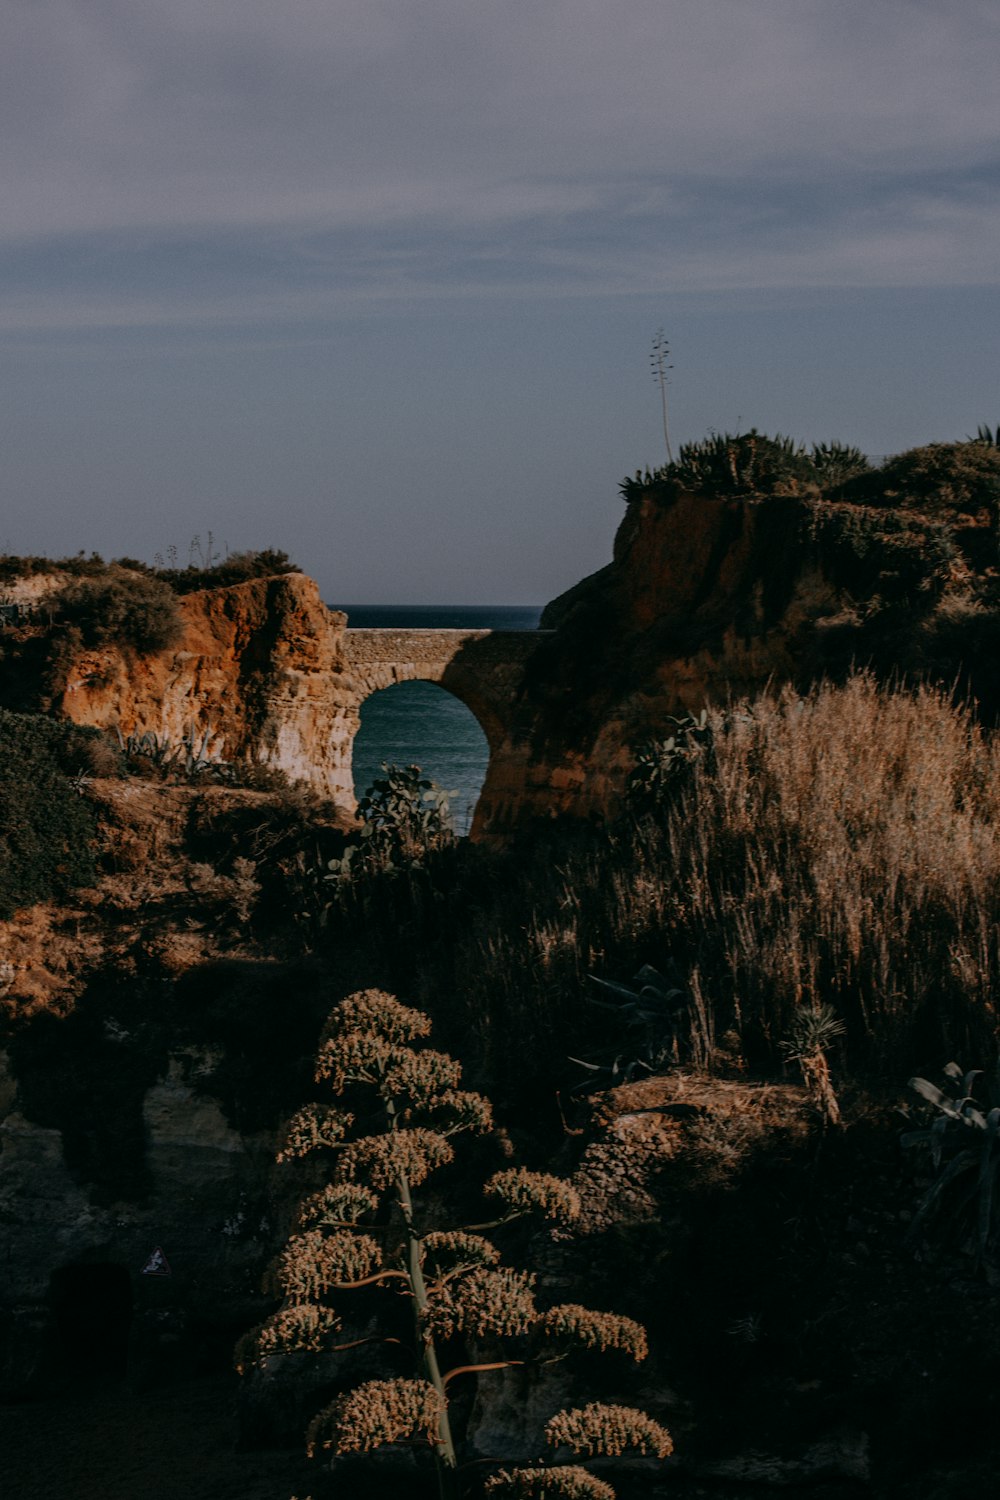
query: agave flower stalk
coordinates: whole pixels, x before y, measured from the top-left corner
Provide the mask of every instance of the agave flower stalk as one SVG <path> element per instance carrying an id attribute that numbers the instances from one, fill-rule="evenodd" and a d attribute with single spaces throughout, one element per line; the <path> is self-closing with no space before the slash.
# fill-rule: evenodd
<path id="1" fill-rule="evenodd" d="M 646 1357 L 646 1332 L 632 1319 L 571 1304 L 541 1309 L 535 1303 L 535 1276 L 501 1263 L 500 1249 L 487 1237 L 490 1230 L 532 1211 L 565 1224 L 580 1212 L 573 1186 L 547 1174 L 506 1167 L 482 1184 L 485 1197 L 501 1202 L 501 1212 L 487 1224 L 447 1229 L 426 1221 L 413 1194 L 431 1174 L 454 1159 L 453 1137 L 492 1131 L 491 1106 L 483 1096 L 460 1089 L 461 1068 L 454 1058 L 421 1045 L 430 1030 L 429 1018 L 379 991 L 363 991 L 342 1001 L 331 1014 L 319 1050 L 315 1077 L 341 1094 L 374 1091 L 383 1129 L 358 1135 L 356 1118 L 341 1105 L 307 1105 L 290 1121 L 279 1159 L 292 1159 L 319 1150 L 334 1159 L 332 1181 L 303 1200 L 294 1232 L 269 1275 L 268 1285 L 284 1299 L 280 1308 L 237 1347 L 237 1366 L 242 1370 L 293 1351 L 347 1350 L 368 1339 L 335 1343 L 342 1324 L 326 1299 L 357 1288 L 396 1285 L 410 1301 L 414 1331 L 415 1376 L 363 1381 L 318 1414 L 308 1429 L 307 1452 L 360 1453 L 397 1442 L 427 1444 L 434 1456 L 441 1500 L 458 1500 L 460 1456 L 449 1410 L 450 1383 L 522 1363 L 534 1344 L 539 1362 L 562 1358 L 573 1348 L 620 1352 L 637 1361 Z M 619 1453 L 626 1442 L 642 1446 L 656 1430 L 655 1452 L 668 1452 L 670 1438 L 647 1417 L 624 1408 L 595 1406 L 562 1415 L 547 1440 L 563 1447 L 585 1437 L 587 1453 Z M 511 1470 L 516 1493 L 609 1496 L 583 1469 L 545 1464 L 542 1491 L 529 1471 Z M 497 1344 L 495 1356 L 442 1369 L 441 1345 L 454 1337 Z M 389 1225 L 364 1222 L 381 1207 L 389 1209 Z M 511 1337 L 523 1342 L 514 1352 L 503 1347 Z"/>

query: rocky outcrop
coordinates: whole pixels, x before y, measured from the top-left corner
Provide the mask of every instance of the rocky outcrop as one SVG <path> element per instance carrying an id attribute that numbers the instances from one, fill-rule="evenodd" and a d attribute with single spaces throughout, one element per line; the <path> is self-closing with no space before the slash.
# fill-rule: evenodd
<path id="1" fill-rule="evenodd" d="M 982 538 L 993 529 L 964 513 L 949 519 L 901 506 L 832 501 L 813 493 L 756 496 L 691 494 L 661 482 L 633 492 L 615 542 L 613 563 L 548 606 L 540 633 L 350 630 L 345 615 L 326 609 L 312 580 L 294 573 L 186 595 L 178 602 L 185 630 L 179 646 L 144 657 L 108 647 L 78 653 L 59 706 L 76 722 L 205 743 L 209 756 L 271 765 L 325 793 L 348 815 L 355 810 L 350 752 L 365 697 L 396 682 L 418 679 L 439 683 L 471 707 L 487 735 L 491 757 L 471 836 L 501 842 L 535 819 L 609 817 L 618 811 L 640 746 L 670 732 L 672 716 L 699 711 L 706 703 L 788 682 L 804 686 L 818 675 L 872 660 L 894 674 L 911 669 L 950 682 L 965 662 L 969 695 L 1000 710 L 1000 697 L 988 665 L 1000 636 L 1000 615 L 990 593 L 996 569 Z"/>
<path id="2" fill-rule="evenodd" d="M 116 1361 L 137 1380 L 160 1378 L 178 1359 L 190 1366 L 199 1356 L 193 1343 L 247 1321 L 246 1308 L 255 1306 L 262 1255 L 274 1233 L 265 1188 L 274 1148 L 271 1138 L 241 1136 L 227 1123 L 216 1101 L 197 1089 L 206 1060 L 187 1053 L 173 1057 L 166 1076 L 149 1089 L 142 1104 L 150 1189 L 140 1198 L 100 1203 L 66 1164 L 63 1134 L 11 1109 L 0 1122 L 0 1219 L 4 1232 L 5 1293 L 0 1305 L 0 1396 L 37 1394 L 72 1376 L 75 1360 L 92 1370 L 113 1373 Z"/>
<path id="3" fill-rule="evenodd" d="M 998 617 L 977 598 L 989 574 L 978 577 L 967 535 L 919 513 L 824 500 L 815 495 L 710 496 L 652 484 L 629 504 L 615 541 L 613 562 L 548 605 L 541 622 L 549 631 L 529 663 L 510 734 L 495 747 L 480 809 L 481 826 L 499 840 L 527 822 L 559 816 L 603 819 L 619 810 L 637 752 L 647 741 L 673 733 L 672 719 L 726 699 L 789 683 L 804 688 L 821 674 L 838 674 L 867 662 L 893 676 L 910 671 L 952 684 L 963 671 L 972 697 L 1000 708 L 994 682 L 975 678 L 975 662 L 993 654 Z"/>
<path id="4" fill-rule="evenodd" d="M 335 800 L 353 806 L 349 754 L 345 769 L 344 744 L 349 745 L 357 726 L 356 695 L 344 669 L 343 640 L 346 616 L 326 608 L 313 581 L 295 573 L 185 595 L 178 601 L 184 632 L 177 647 L 146 656 L 106 647 L 78 654 L 58 707 L 76 722 L 130 734 L 151 732 L 176 744 L 187 738 L 213 759 L 256 761 L 308 782 Z"/>
<path id="5" fill-rule="evenodd" d="M 306 782 L 349 817 L 355 812 L 352 753 L 363 701 L 374 692 L 407 680 L 438 682 L 467 705 L 481 724 L 492 750 L 508 737 L 525 670 L 538 642 L 533 633 L 472 630 L 350 630 L 345 614 L 325 608 L 314 581 L 295 573 L 184 595 L 178 602 L 183 632 L 178 645 L 145 655 L 112 645 L 77 652 L 56 709 L 76 722 L 129 735 L 152 734 L 176 747 L 185 744 L 211 760 L 255 763 L 283 771 L 291 780 Z M 490 833 L 478 817 L 472 836 Z"/>

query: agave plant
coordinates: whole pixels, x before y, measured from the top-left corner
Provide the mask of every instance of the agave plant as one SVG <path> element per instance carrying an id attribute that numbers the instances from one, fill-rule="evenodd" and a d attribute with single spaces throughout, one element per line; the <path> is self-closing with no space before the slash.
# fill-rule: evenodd
<path id="1" fill-rule="evenodd" d="M 743 433 L 712 433 L 702 441 L 680 445 L 677 461 L 625 480 L 620 487 L 624 499 L 630 503 L 651 486 L 667 482 L 680 489 L 716 495 L 749 496 L 796 493 L 814 490 L 820 479 L 815 463 L 803 445 L 781 434 L 770 437 L 752 429 Z M 827 445 L 822 452 L 852 453 L 857 450 L 841 450 L 838 445 Z"/>
<path id="2" fill-rule="evenodd" d="M 209 774 L 214 780 L 227 781 L 235 779 L 235 768 L 231 763 L 210 758 L 207 752 L 212 730 L 207 728 L 199 740 L 192 727 L 187 728 L 178 741 L 172 741 L 168 735 L 159 736 L 154 731 L 132 732 L 126 738 L 117 726 L 115 731 L 120 749 L 129 760 L 146 760 L 163 775 L 193 780 Z"/>
<path id="3" fill-rule="evenodd" d="M 911 1078 L 908 1085 L 938 1113 L 927 1127 L 905 1132 L 900 1140 L 904 1147 L 924 1146 L 929 1149 L 935 1177 L 920 1203 L 908 1230 L 907 1241 L 914 1242 L 932 1218 L 949 1213 L 951 1230 L 967 1242 L 971 1237 L 979 1265 L 984 1264 L 995 1250 L 1000 1204 L 996 1181 L 1000 1175 L 1000 1108 L 994 1107 L 984 1112 L 973 1099 L 972 1087 L 981 1070 L 964 1071 L 953 1061 L 944 1070 L 945 1086 L 943 1090 L 922 1077 Z"/>
<path id="4" fill-rule="evenodd" d="M 676 791 L 701 750 L 711 746 L 713 733 L 706 708 L 697 715 L 691 714 L 670 719 L 675 731 L 664 739 L 647 741 L 635 750 L 635 764 L 628 778 L 627 794 L 631 803 L 639 810 L 655 808 L 672 792 Z"/>
<path id="5" fill-rule="evenodd" d="M 675 972 L 669 979 L 650 965 L 644 965 L 635 976 L 631 986 L 592 975 L 588 976 L 610 999 L 587 996 L 590 1003 L 614 1014 L 627 1033 L 626 1046 L 618 1043 L 592 1060 L 573 1057 L 569 1060 L 587 1071 L 588 1076 L 575 1087 L 574 1093 L 588 1092 L 598 1087 L 612 1087 L 661 1070 L 675 1059 L 682 1018 L 690 1002 L 690 995 Z"/>
<path id="6" fill-rule="evenodd" d="M 819 482 L 824 489 L 839 485 L 861 473 L 870 470 L 872 466 L 867 456 L 856 446 L 834 442 L 812 445 L 810 458 Z"/>

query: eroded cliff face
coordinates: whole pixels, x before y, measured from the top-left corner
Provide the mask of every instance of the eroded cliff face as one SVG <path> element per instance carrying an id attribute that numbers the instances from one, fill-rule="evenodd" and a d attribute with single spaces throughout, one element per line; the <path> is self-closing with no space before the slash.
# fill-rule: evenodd
<path id="1" fill-rule="evenodd" d="M 826 578 L 808 541 L 809 511 L 801 498 L 779 497 L 760 502 L 682 494 L 668 502 L 652 496 L 630 506 L 616 538 L 613 563 L 550 604 L 541 622 L 555 633 L 540 645 L 529 667 L 514 730 L 494 753 L 483 797 L 482 822 L 496 837 L 529 820 L 559 815 L 606 817 L 619 808 L 638 745 L 669 730 L 670 716 L 698 711 L 708 702 L 800 677 L 817 632 L 845 609 L 845 595 Z"/>
<path id="2" fill-rule="evenodd" d="M 85 651 L 76 658 L 58 708 L 76 722 L 129 734 L 151 732 L 177 743 L 188 736 L 199 745 L 207 735 L 206 754 L 211 758 L 233 761 L 251 760 L 280 770 L 351 808 L 350 748 L 358 722 L 356 697 L 345 675 L 343 649 L 344 615 L 326 608 L 313 581 L 297 573 L 188 594 L 178 601 L 185 632 L 177 648 L 150 655 L 133 655 L 112 647 Z"/>
<path id="3" fill-rule="evenodd" d="M 719 701 L 789 682 L 804 687 L 819 674 L 882 657 L 890 671 L 916 669 L 952 682 L 957 664 L 993 659 L 1000 612 L 979 602 L 992 570 L 976 561 L 989 526 L 957 526 L 913 510 L 826 501 L 814 493 L 741 497 L 695 494 L 654 486 L 628 504 L 609 566 L 550 604 L 537 637 L 473 639 L 480 632 L 347 632 L 345 616 L 326 609 L 312 580 L 294 573 L 189 595 L 179 602 L 186 630 L 178 648 L 143 657 L 107 648 L 79 654 L 59 706 L 77 723 L 207 742 L 209 756 L 270 764 L 327 796 L 348 816 L 355 810 L 350 755 L 364 697 L 391 682 L 420 678 L 440 682 L 476 711 L 490 742 L 490 762 L 471 837 L 499 844 L 539 818 L 611 818 L 619 811 L 641 745 L 671 732 L 671 718 Z M 997 690 L 970 673 L 965 686 L 980 703 Z"/>

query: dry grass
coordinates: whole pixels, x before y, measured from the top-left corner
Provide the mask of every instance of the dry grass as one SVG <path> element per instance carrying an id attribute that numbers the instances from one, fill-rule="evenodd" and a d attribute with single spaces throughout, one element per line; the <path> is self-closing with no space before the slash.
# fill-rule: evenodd
<path id="1" fill-rule="evenodd" d="M 521 1058 L 530 1043 L 551 1047 L 578 1028 L 588 971 L 627 981 L 640 963 L 676 962 L 692 991 L 691 1058 L 706 1065 L 737 1043 L 751 1063 L 773 1060 L 799 1009 L 829 1002 L 847 1025 L 847 1047 L 857 1062 L 899 1074 L 914 1063 L 935 1066 L 954 1056 L 981 1064 L 995 1055 L 1000 950 L 1000 746 L 936 690 L 890 691 L 859 674 L 842 686 L 819 686 L 804 700 L 790 693 L 712 712 L 713 744 L 694 765 L 686 785 L 655 815 L 617 830 L 604 846 L 528 876 L 459 948 L 456 988 L 469 994 L 474 1023 L 494 1057 L 513 1033 Z"/>

